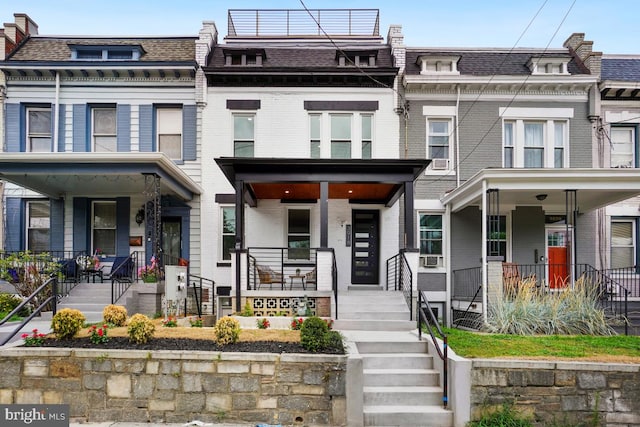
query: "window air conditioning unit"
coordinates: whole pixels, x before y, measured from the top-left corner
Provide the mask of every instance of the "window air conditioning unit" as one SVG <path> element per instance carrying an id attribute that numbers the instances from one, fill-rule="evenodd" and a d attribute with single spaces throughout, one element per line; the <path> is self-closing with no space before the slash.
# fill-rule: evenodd
<path id="1" fill-rule="evenodd" d="M 432 159 L 431 165 L 431 169 L 434 170 L 448 170 L 449 168 L 449 159 L 443 159 L 437 158 L 439 159 Z"/>
<path id="2" fill-rule="evenodd" d="M 443 256 L 431 255 L 426 255 L 428 256 L 421 257 L 421 265 L 424 267 L 428 268 L 432 268 L 441 267 L 443 264 L 442 259 L 443 261 Z"/>

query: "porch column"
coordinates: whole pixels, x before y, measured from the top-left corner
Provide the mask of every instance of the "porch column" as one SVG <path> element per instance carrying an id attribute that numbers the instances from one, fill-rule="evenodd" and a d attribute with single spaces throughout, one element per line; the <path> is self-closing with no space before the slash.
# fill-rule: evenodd
<path id="1" fill-rule="evenodd" d="M 327 181 L 321 181 L 320 184 L 320 248 L 328 248 L 328 200 L 329 194 Z"/>
<path id="2" fill-rule="evenodd" d="M 405 248 L 410 249 L 415 249 L 416 247 L 415 237 L 416 233 L 415 226 L 414 201 L 414 181 L 406 181 L 404 184 L 404 221 L 405 225 L 404 229 L 405 243 Z"/>
<path id="3" fill-rule="evenodd" d="M 242 278 L 241 269 L 242 264 L 241 259 L 242 250 L 244 247 L 244 205 L 243 201 L 244 191 L 244 181 L 240 180 L 236 180 L 235 185 L 235 256 L 235 283 L 236 305 L 236 311 L 241 311 L 241 289 L 242 285 L 241 276 Z"/>
<path id="4" fill-rule="evenodd" d="M 577 244 L 575 236 L 577 235 L 576 231 L 577 209 L 577 190 L 565 190 L 565 213 L 566 217 L 565 224 L 566 235 L 569 240 L 567 247 L 569 248 L 570 252 L 566 258 L 566 264 L 567 270 L 565 271 L 571 272 L 570 282 L 573 284 L 577 274 Z M 576 261 L 575 263 L 572 263 L 572 259 Z M 572 264 L 575 268 L 571 268 Z"/>

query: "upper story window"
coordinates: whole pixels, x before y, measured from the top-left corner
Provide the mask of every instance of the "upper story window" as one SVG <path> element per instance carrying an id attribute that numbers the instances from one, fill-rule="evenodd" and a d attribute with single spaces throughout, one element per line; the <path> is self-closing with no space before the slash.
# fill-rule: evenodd
<path id="1" fill-rule="evenodd" d="M 92 109 L 92 134 L 93 152 L 117 152 L 116 123 L 116 108 L 104 108 L 101 107 Z"/>
<path id="2" fill-rule="evenodd" d="M 234 128 L 234 146 L 233 148 L 234 152 L 234 157 L 254 157 L 255 149 L 255 114 L 242 113 L 242 114 L 233 114 Z"/>
<path id="3" fill-rule="evenodd" d="M 532 75 L 550 74 L 555 75 L 569 75 L 568 69 L 569 57 L 532 57 L 527 64 L 530 70 Z"/>
<path id="4" fill-rule="evenodd" d="M 309 114 L 310 140 L 310 158 L 320 158 L 321 156 L 320 150 L 321 150 L 321 114 Z"/>
<path id="5" fill-rule="evenodd" d="M 423 106 L 423 114 L 426 118 L 426 157 L 432 160 L 427 171 L 449 171 L 453 161 L 453 149 L 455 125 L 454 119 L 456 114 L 456 109 L 452 106 Z"/>
<path id="6" fill-rule="evenodd" d="M 352 116 L 345 114 L 330 114 L 331 132 L 331 158 L 346 159 L 351 158 L 351 120 Z"/>
<path id="7" fill-rule="evenodd" d="M 500 114 L 503 118 L 503 167 L 508 168 L 561 168 L 568 167 L 569 151 L 568 136 L 569 120 L 573 115 L 573 110 L 560 108 L 556 109 L 518 108 L 500 108 Z M 521 114 L 527 118 L 516 117 Z"/>
<path id="8" fill-rule="evenodd" d="M 224 49 L 225 63 L 226 66 L 262 66 L 266 56 L 264 49 Z"/>
<path id="9" fill-rule="evenodd" d="M 423 55 L 418 57 L 416 63 L 421 69 L 421 74 L 439 74 L 458 75 L 460 74 L 457 68 L 457 66 L 460 56 L 441 56 Z"/>
<path id="10" fill-rule="evenodd" d="M 221 241 L 221 260 L 231 260 L 231 251 L 235 246 L 235 235 L 236 231 L 235 220 L 235 207 L 226 206 L 221 208 L 221 214 L 222 224 L 221 228 L 222 232 Z"/>
<path id="11" fill-rule="evenodd" d="M 95 60 L 106 61 L 139 60 L 144 51 L 140 45 L 128 45 L 106 46 L 71 45 L 71 59 L 78 60 L 87 60 L 85 61 Z"/>
<path id="12" fill-rule="evenodd" d="M 372 51 L 339 51 L 335 54 L 338 61 L 338 65 L 342 67 L 346 66 L 367 67 L 373 67 L 376 65 L 377 53 L 377 49 Z"/>
<path id="13" fill-rule="evenodd" d="M 27 119 L 26 128 L 27 141 L 26 152 L 52 152 L 52 125 L 51 108 L 27 108 L 26 112 Z"/>
<path id="14" fill-rule="evenodd" d="M 630 168 L 636 166 L 636 128 L 631 126 L 627 127 L 619 127 L 611 127 L 610 133 L 611 145 L 611 158 L 610 163 L 612 168 Z"/>
<path id="15" fill-rule="evenodd" d="M 636 222 L 632 219 L 612 219 L 611 224 L 611 268 L 624 268 L 631 267 L 637 264 L 635 261 L 636 257 Z"/>
<path id="16" fill-rule="evenodd" d="M 183 147 L 182 146 L 182 139 L 183 113 L 181 108 L 163 108 L 156 109 L 158 151 L 163 153 L 173 160 L 182 160 Z"/>
<path id="17" fill-rule="evenodd" d="M 32 251 L 37 252 L 48 251 L 50 248 L 50 210 L 48 201 L 29 201 L 26 206 L 27 218 L 26 217 L 27 229 L 27 234 L 26 239 L 27 245 L 26 249 Z"/>
<path id="18" fill-rule="evenodd" d="M 370 114 L 361 114 L 361 132 L 362 154 L 362 159 L 372 159 L 372 126 L 373 116 Z"/>

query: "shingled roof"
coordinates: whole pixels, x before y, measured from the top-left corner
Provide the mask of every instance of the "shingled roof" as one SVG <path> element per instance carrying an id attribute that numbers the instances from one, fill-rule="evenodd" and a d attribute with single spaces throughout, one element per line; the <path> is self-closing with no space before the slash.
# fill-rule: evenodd
<path id="1" fill-rule="evenodd" d="M 531 71 L 526 64 L 533 57 L 569 57 L 568 70 L 570 74 L 590 74 L 579 65 L 567 51 L 555 51 L 546 53 L 538 50 L 525 51 L 519 50 L 510 51 L 490 50 L 445 50 L 439 51 L 431 50 L 427 51 L 413 50 L 408 49 L 406 55 L 406 74 L 411 75 L 420 75 L 420 66 L 416 63 L 419 56 L 427 55 L 442 56 L 459 56 L 460 59 L 457 64 L 457 68 L 461 75 L 487 76 L 496 75 L 530 75 Z"/>
<path id="2" fill-rule="evenodd" d="M 601 80 L 631 81 L 636 82 L 640 81 L 640 57 L 618 58 L 620 57 L 607 57 L 605 55 L 602 59 Z"/>
<path id="3" fill-rule="evenodd" d="M 31 36 L 8 57 L 6 61 L 52 61 L 57 62 L 68 61 L 78 62 L 71 59 L 71 52 L 70 45 L 123 46 L 129 45 L 136 46 L 141 46 L 144 52 L 138 62 L 182 62 L 195 61 L 195 43 L 196 37 L 180 37 L 100 38 L 53 37 Z"/>

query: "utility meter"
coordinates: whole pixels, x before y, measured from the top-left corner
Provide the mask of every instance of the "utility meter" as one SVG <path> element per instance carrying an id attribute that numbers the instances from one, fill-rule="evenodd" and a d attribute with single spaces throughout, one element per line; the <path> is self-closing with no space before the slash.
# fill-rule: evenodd
<path id="1" fill-rule="evenodd" d="M 187 296 L 187 266 L 166 265 L 165 268 L 165 299 L 175 301 L 185 299 Z"/>

